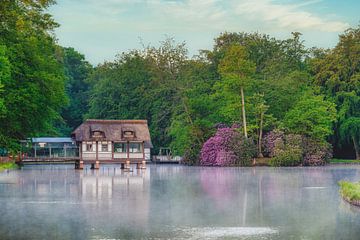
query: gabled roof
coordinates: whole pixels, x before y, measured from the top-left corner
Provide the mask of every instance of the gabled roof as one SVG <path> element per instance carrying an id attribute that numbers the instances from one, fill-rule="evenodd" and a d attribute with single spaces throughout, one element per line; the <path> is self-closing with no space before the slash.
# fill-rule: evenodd
<path id="1" fill-rule="evenodd" d="M 129 140 L 134 141 L 144 141 L 146 147 L 152 147 L 150 135 L 148 127 L 147 120 L 108 120 L 88 119 L 72 132 L 72 138 L 78 141 L 93 141 L 97 140 L 112 141 L 125 141 Z M 124 138 L 123 133 L 125 131 L 132 131 L 136 134 L 132 139 Z M 95 131 L 101 132 L 105 135 L 101 139 L 93 137 L 91 133 Z"/>

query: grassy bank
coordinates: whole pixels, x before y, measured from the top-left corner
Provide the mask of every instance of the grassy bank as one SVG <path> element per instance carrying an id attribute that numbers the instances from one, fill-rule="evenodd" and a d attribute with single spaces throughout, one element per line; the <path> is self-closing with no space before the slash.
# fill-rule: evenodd
<path id="1" fill-rule="evenodd" d="M 2 171 L 8 169 L 14 169 L 18 168 L 18 165 L 12 162 L 7 162 L 5 163 L 0 163 L 0 171 Z"/>
<path id="2" fill-rule="evenodd" d="M 360 165 L 360 160 L 343 159 L 342 159 L 332 159 L 331 158 L 330 163 L 359 163 Z"/>
<path id="3" fill-rule="evenodd" d="M 340 187 L 340 193 L 345 200 L 355 205 L 356 205 L 360 206 L 360 182 L 355 183 L 351 182 L 344 181 L 340 181 L 339 183 Z"/>

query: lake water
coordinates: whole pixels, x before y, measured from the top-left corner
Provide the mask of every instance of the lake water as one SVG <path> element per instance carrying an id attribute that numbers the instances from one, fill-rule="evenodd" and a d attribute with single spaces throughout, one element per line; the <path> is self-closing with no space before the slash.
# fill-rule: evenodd
<path id="1" fill-rule="evenodd" d="M 0 173 L 0 239 L 7 239 L 305 239 L 360 239 L 360 208 L 351 206 L 339 197 L 337 182 L 343 179 L 354 181 L 360 181 L 360 166 L 352 165 L 341 165 L 322 167 L 300 168 L 269 168 L 265 167 L 247 168 L 224 168 L 190 167 L 174 165 L 148 165 L 148 169 L 131 172 L 124 172 L 116 165 L 105 165 L 99 170 L 74 170 L 72 165 L 36 165 Z"/>

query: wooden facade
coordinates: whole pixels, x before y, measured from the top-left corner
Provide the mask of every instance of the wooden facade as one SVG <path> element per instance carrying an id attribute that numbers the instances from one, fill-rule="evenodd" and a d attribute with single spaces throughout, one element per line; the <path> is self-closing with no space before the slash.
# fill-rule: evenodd
<path id="1" fill-rule="evenodd" d="M 148 126 L 146 120 L 87 120 L 72 132 L 72 138 L 75 140 L 79 147 L 79 161 L 77 165 L 78 168 L 83 168 L 85 164 L 92 164 L 92 167 L 97 168 L 103 163 L 120 163 L 123 168 L 129 168 L 130 164 L 135 163 L 139 167 L 145 168 L 145 162 L 150 160 L 150 149 L 152 146 Z"/>

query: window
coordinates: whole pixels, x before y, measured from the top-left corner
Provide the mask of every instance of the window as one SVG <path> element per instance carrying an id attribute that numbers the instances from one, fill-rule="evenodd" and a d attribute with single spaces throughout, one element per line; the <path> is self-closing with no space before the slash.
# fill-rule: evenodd
<path id="1" fill-rule="evenodd" d="M 117 153 L 126 153 L 127 151 L 127 147 L 126 143 L 114 143 L 114 152 Z"/>
<path id="2" fill-rule="evenodd" d="M 123 132 L 123 137 L 127 138 L 131 138 L 135 136 L 134 132 L 129 130 L 127 130 Z"/>
<path id="3" fill-rule="evenodd" d="M 91 144 L 86 144 L 86 151 L 93 151 L 92 148 L 93 145 Z"/>
<path id="4" fill-rule="evenodd" d="M 104 137 L 104 133 L 101 131 L 93 131 L 92 133 L 92 137 L 98 138 L 99 137 Z"/>
<path id="5" fill-rule="evenodd" d="M 130 143 L 129 148 L 129 152 L 132 153 L 141 153 L 142 151 L 141 144 L 139 143 Z"/>
<path id="6" fill-rule="evenodd" d="M 101 146 L 102 152 L 107 152 L 108 150 L 108 144 L 102 144 Z"/>

